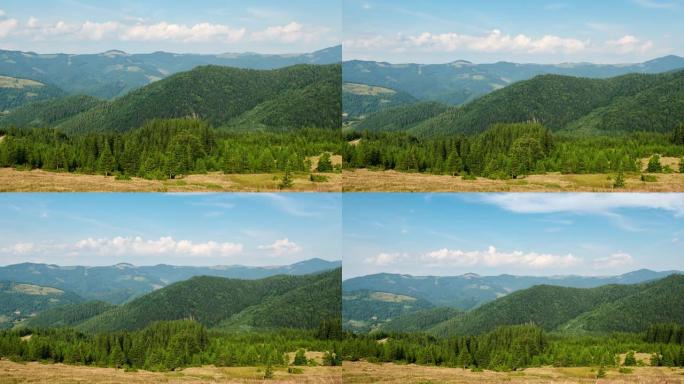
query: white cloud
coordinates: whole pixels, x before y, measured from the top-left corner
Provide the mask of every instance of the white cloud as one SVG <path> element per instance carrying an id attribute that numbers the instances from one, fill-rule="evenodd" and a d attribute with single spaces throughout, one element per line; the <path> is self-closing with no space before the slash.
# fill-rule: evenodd
<path id="1" fill-rule="evenodd" d="M 161 255 L 183 255 L 208 257 L 229 256 L 242 252 L 244 245 L 227 242 L 219 242 L 211 241 L 198 243 L 188 240 L 176 240 L 172 237 L 162 237 L 158 239 L 146 240 L 140 237 L 116 237 L 112 238 L 88 238 L 66 244 L 46 244 L 18 243 L 10 247 L 1 249 L 4 253 L 17 254 L 46 254 L 58 251 L 66 252 L 72 255 L 136 255 L 140 256 Z"/>
<path id="2" fill-rule="evenodd" d="M 5 20 L 0 20 L 0 38 L 4 38 L 18 26 L 18 21 L 15 19 L 7 19 Z"/>
<path id="3" fill-rule="evenodd" d="M 102 23 L 87 21 L 80 27 L 80 36 L 85 39 L 95 41 L 100 40 L 107 35 L 113 33 L 119 29 L 119 23 L 111 21 Z"/>
<path id="4" fill-rule="evenodd" d="M 306 30 L 302 24 L 293 21 L 288 24 L 280 26 L 271 26 L 262 31 L 252 33 L 252 38 L 257 41 L 277 41 L 289 43 L 300 41 L 310 41 L 314 40 L 317 34 L 323 31 L 314 31 Z"/>
<path id="5" fill-rule="evenodd" d="M 19 255 L 31 253 L 36 249 L 35 244 L 31 243 L 17 243 L 12 246 L 7 248 L 3 248 L 1 252 L 8 253 L 19 254 Z"/>
<path id="6" fill-rule="evenodd" d="M 395 263 L 405 258 L 407 254 L 395 253 L 379 253 L 378 255 L 366 258 L 364 261 L 367 264 L 378 266 L 387 266 Z"/>
<path id="7" fill-rule="evenodd" d="M 302 247 L 286 238 L 277 240 L 272 244 L 268 245 L 262 245 L 258 246 L 259 249 L 269 251 L 273 255 L 278 256 L 297 253 L 302 251 Z"/>
<path id="8" fill-rule="evenodd" d="M 433 267 L 442 266 L 484 266 L 491 267 L 512 266 L 536 268 L 570 267 L 581 263 L 582 259 L 569 254 L 565 255 L 557 255 L 538 253 L 533 252 L 527 253 L 521 251 L 503 252 L 490 245 L 486 251 L 472 251 L 452 250 L 444 248 L 424 254 L 422 258 L 428 265 Z"/>
<path id="9" fill-rule="evenodd" d="M 522 34 L 514 35 L 504 34 L 497 28 L 487 34 L 478 36 L 450 32 L 448 33 L 435 34 L 428 32 L 424 32 L 418 35 L 409 36 L 397 35 L 396 37 L 374 36 L 358 39 L 353 39 L 346 42 L 347 46 L 354 49 L 372 49 L 382 47 L 394 49 L 408 48 L 429 51 L 453 52 L 458 50 L 478 52 L 536 53 L 573 53 L 584 50 L 587 44 L 580 40 L 573 38 L 567 38 L 551 35 L 546 35 L 536 39 Z"/>
<path id="10" fill-rule="evenodd" d="M 630 254 L 623 252 L 619 252 L 606 257 L 596 258 L 592 261 L 595 268 L 606 269 L 613 269 L 623 267 L 630 266 L 634 264 L 634 259 Z"/>
<path id="11" fill-rule="evenodd" d="M 234 29 L 226 25 L 207 23 L 202 23 L 191 26 L 180 24 L 175 24 L 164 22 L 160 22 L 155 24 L 138 24 L 127 28 L 120 37 L 127 41 L 158 41 L 171 40 L 187 42 L 214 41 L 219 40 L 229 42 L 235 42 L 240 40 L 245 36 L 246 30 L 245 28 Z"/>
<path id="12" fill-rule="evenodd" d="M 533 193 L 502 193 L 497 194 L 481 194 L 481 200 L 512 212 L 537 214 L 542 213 L 599 213 L 606 214 L 618 209 L 629 208 L 635 208 L 656 209 L 670 212 L 678 216 L 684 215 L 684 195 L 673 193 L 659 193 L 655 194 L 643 193 L 618 193 L 614 194 L 598 193 L 579 193 L 557 194 Z"/>
<path id="13" fill-rule="evenodd" d="M 31 16 L 27 21 L 27 24 L 26 24 L 28 28 L 36 28 L 40 25 L 38 24 L 39 20 L 35 17 Z"/>
<path id="14" fill-rule="evenodd" d="M 607 46 L 618 53 L 623 54 L 632 53 L 636 52 L 643 53 L 649 50 L 653 47 L 653 42 L 649 40 L 650 41 L 642 41 L 634 36 L 632 35 L 626 35 L 616 40 L 607 41 L 606 44 Z"/>

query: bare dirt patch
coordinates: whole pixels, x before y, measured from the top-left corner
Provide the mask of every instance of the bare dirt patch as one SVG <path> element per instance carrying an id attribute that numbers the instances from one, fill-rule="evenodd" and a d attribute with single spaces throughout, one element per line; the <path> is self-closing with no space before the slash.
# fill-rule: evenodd
<path id="1" fill-rule="evenodd" d="M 263 383 L 263 368 L 251 367 L 231 367 L 227 368 L 210 366 L 188 368 L 175 372 L 151 372 L 147 371 L 125 372 L 120 369 L 63 365 L 65 364 L 17 363 L 6 360 L 0 360 L 0 384 L 11 383 L 43 383 L 48 384 L 96 383 L 130 383 L 134 384 L 161 383 Z M 336 383 L 342 383 L 341 376 L 341 369 L 337 367 L 322 367 L 302 367 L 303 374 L 288 374 L 286 368 L 278 367 L 274 368 L 274 378 L 266 381 L 280 383 Z"/>
<path id="2" fill-rule="evenodd" d="M 392 171 L 374 171 L 366 169 L 359 169 L 354 171 L 345 170 L 342 175 L 343 191 L 352 192 L 358 191 L 393 192 L 565 192 L 573 191 L 592 192 L 684 192 L 684 174 L 679 173 L 661 174 L 656 174 L 657 182 L 647 182 L 641 181 L 640 174 L 631 174 L 625 175 L 625 188 L 613 189 L 614 175 L 608 174 L 569 174 L 551 173 L 543 175 L 532 175 L 518 180 L 496 180 L 481 178 L 474 180 L 464 180 L 459 176 L 436 175 Z"/>
<path id="3" fill-rule="evenodd" d="M 344 362 L 342 369 L 342 376 L 344 383 L 383 383 L 387 384 L 412 383 L 528 383 L 640 383 L 648 384 L 663 383 L 684 383 L 684 369 L 680 368 L 648 367 L 636 367 L 631 374 L 620 374 L 617 369 L 607 369 L 607 376 L 602 379 L 595 379 L 597 367 L 555 368 L 551 367 L 529 368 L 522 371 L 508 372 L 495 372 L 491 371 L 477 372 L 455 368 L 430 367 L 413 365 L 381 364 L 373 364 L 365 362 Z"/>
<path id="4" fill-rule="evenodd" d="M 342 165 L 342 156 L 340 155 L 335 155 L 330 152 L 327 153 L 330 154 L 330 159 L 333 166 L 333 167 Z M 320 160 L 320 155 L 318 156 L 312 156 L 305 158 L 311 162 L 311 170 L 312 172 L 316 170 L 318 166 L 319 158 Z"/>
<path id="5" fill-rule="evenodd" d="M 19 171 L 12 168 L 0 168 L 0 192 L 227 192 L 246 192 L 277 191 L 282 175 L 278 174 L 225 174 L 217 172 L 201 175 L 190 175 L 181 179 L 159 181 L 136 178 L 129 180 L 118 180 L 110 176 L 49 172 L 41 170 Z M 311 182 L 308 173 L 293 173 L 294 185 L 288 191 L 339 192 L 342 187 L 342 176 L 338 173 L 326 173 L 327 181 L 321 182 Z"/>

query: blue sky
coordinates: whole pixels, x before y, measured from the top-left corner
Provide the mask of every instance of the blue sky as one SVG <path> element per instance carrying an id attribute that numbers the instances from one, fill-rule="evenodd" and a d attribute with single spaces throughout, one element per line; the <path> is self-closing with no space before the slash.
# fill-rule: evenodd
<path id="1" fill-rule="evenodd" d="M 657 270 L 684 269 L 684 194 L 537 194 L 533 193 L 479 194 L 343 194 L 343 273 L 345 278 L 383 272 L 417 275 L 458 275 L 471 272 L 486 275 L 510 274 L 543 275 L 565 274 L 606 275 L 620 274 L 642 268 Z"/>
<path id="2" fill-rule="evenodd" d="M 456 0 L 424 1 L 400 0 L 343 0 L 344 30 L 344 59 L 364 59 L 393 62 L 440 63 L 462 59 L 477 62 L 503 61 L 549 63 L 586 61 L 600 63 L 638 62 L 669 54 L 684 55 L 684 0 L 531 0 L 519 1 L 499 0 L 477 1 Z"/>
<path id="3" fill-rule="evenodd" d="M 177 265 L 282 265 L 316 257 L 329 260 L 341 260 L 341 197 L 337 194 L 175 194 L 0 194 L 0 266 L 28 261 L 64 265 L 112 265 L 123 261 L 142 266 L 163 263 Z"/>
<path id="4" fill-rule="evenodd" d="M 308 52 L 341 43 L 341 5 L 340 1 L 280 0 L 197 0 L 191 1 L 135 0 L 43 0 L 39 1 L 3 0 L 0 4 L 0 49 L 31 51 L 42 53 L 97 53 L 117 48 L 132 53 L 151 52 L 159 50 L 182 53 L 217 53 L 232 52 L 291 53 Z"/>

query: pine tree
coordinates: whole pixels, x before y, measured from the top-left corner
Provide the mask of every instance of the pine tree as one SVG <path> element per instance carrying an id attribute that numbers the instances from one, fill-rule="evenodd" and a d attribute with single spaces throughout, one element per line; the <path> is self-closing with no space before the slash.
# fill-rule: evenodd
<path id="1" fill-rule="evenodd" d="M 325 152 L 320 156 L 317 167 L 317 171 L 320 172 L 332 172 L 333 168 L 330 155 L 329 153 Z"/>
<path id="2" fill-rule="evenodd" d="M 613 186 L 615 188 L 624 188 L 625 184 L 624 175 L 622 171 L 622 169 L 620 169 L 615 179 Z"/>
<path id="3" fill-rule="evenodd" d="M 289 166 L 287 166 L 285 170 L 284 174 L 278 186 L 279 189 L 288 189 L 292 187 L 294 183 L 294 182 L 291 177 L 290 172 Z"/>
<path id="4" fill-rule="evenodd" d="M 293 365 L 300 366 L 308 365 L 307 364 L 307 359 L 305 355 L 305 351 L 302 349 L 298 349 L 296 353 L 294 358 Z"/>
<path id="5" fill-rule="evenodd" d="M 637 364 L 634 353 L 633 351 L 629 351 L 626 355 L 623 365 L 626 366 L 634 366 Z"/>
<path id="6" fill-rule="evenodd" d="M 647 171 L 650 173 L 655 173 L 660 172 L 662 171 L 662 167 L 660 163 L 660 157 L 658 154 L 654 154 L 649 160 L 647 167 Z"/>
<path id="7" fill-rule="evenodd" d="M 103 150 L 100 155 L 99 162 L 99 169 L 105 176 L 109 176 L 113 171 L 115 167 L 114 158 L 108 144 L 105 142 Z"/>

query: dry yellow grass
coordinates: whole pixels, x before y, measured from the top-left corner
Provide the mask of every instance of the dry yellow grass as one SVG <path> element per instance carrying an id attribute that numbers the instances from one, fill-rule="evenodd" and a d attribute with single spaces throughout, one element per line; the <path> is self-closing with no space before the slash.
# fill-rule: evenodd
<path id="1" fill-rule="evenodd" d="M 331 155 L 330 158 L 331 162 L 333 166 L 341 166 L 342 164 L 342 156 L 340 155 L 335 155 L 330 152 L 327 153 Z M 311 162 L 311 170 L 312 172 L 316 170 L 318 166 L 319 158 L 320 160 L 320 155 L 318 156 L 312 156 L 305 158 Z"/>
<path id="2" fill-rule="evenodd" d="M 625 188 L 613 189 L 613 181 L 608 174 L 581 174 L 583 175 L 552 173 L 541 175 L 532 175 L 518 180 L 494 180 L 483 178 L 475 180 L 464 180 L 460 177 L 391 171 L 373 171 L 365 169 L 350 171 L 344 170 L 342 177 L 343 191 L 354 192 L 359 191 L 390 192 L 568 192 L 572 191 L 591 192 L 684 192 L 684 174 L 679 173 L 663 174 L 656 174 L 657 182 L 641 182 L 639 174 L 631 174 L 625 175 Z"/>
<path id="3" fill-rule="evenodd" d="M 274 367 L 274 378 L 269 380 L 263 380 L 263 368 L 251 367 L 232 367 L 228 368 L 208 366 L 189 368 L 176 372 L 150 372 L 141 370 L 137 372 L 125 372 L 120 369 L 73 366 L 61 364 L 17 363 L 6 360 L 0 360 L 0 384 L 17 383 L 65 384 L 80 383 L 96 384 L 125 383 L 137 384 L 160 383 L 261 383 L 265 382 L 284 383 L 333 384 L 341 383 L 341 369 L 337 367 L 303 367 L 303 374 L 288 374 L 286 368 Z"/>
<path id="4" fill-rule="evenodd" d="M 651 384 L 680 383 L 684 382 L 684 369 L 675 369 L 660 367 L 636 367 L 631 374 L 620 374 L 617 369 L 607 369 L 607 377 L 596 380 L 596 368 L 587 367 L 567 368 L 555 368 L 551 367 L 535 368 L 529 368 L 522 371 L 510 372 L 495 372 L 491 371 L 477 372 L 455 368 L 428 367 L 413 365 L 381 364 L 374 364 L 363 362 L 343 363 L 342 372 L 343 383 L 382 383 L 387 384 L 424 383 L 477 383 L 481 384 L 496 383 L 610 383 L 618 384 L 635 383 Z"/>
<path id="5" fill-rule="evenodd" d="M 20 171 L 10 168 L 0 168 L 0 192 L 249 192 L 278 191 L 281 174 L 235 174 L 211 173 L 204 175 L 191 175 L 181 179 L 160 181 L 137 178 L 126 181 L 119 181 L 112 177 L 66 173 L 49 172 L 40 170 Z M 324 174 L 329 179 L 324 182 L 311 182 L 307 173 L 293 173 L 294 186 L 286 191 L 338 192 L 342 189 L 342 176 L 338 173 Z"/>

